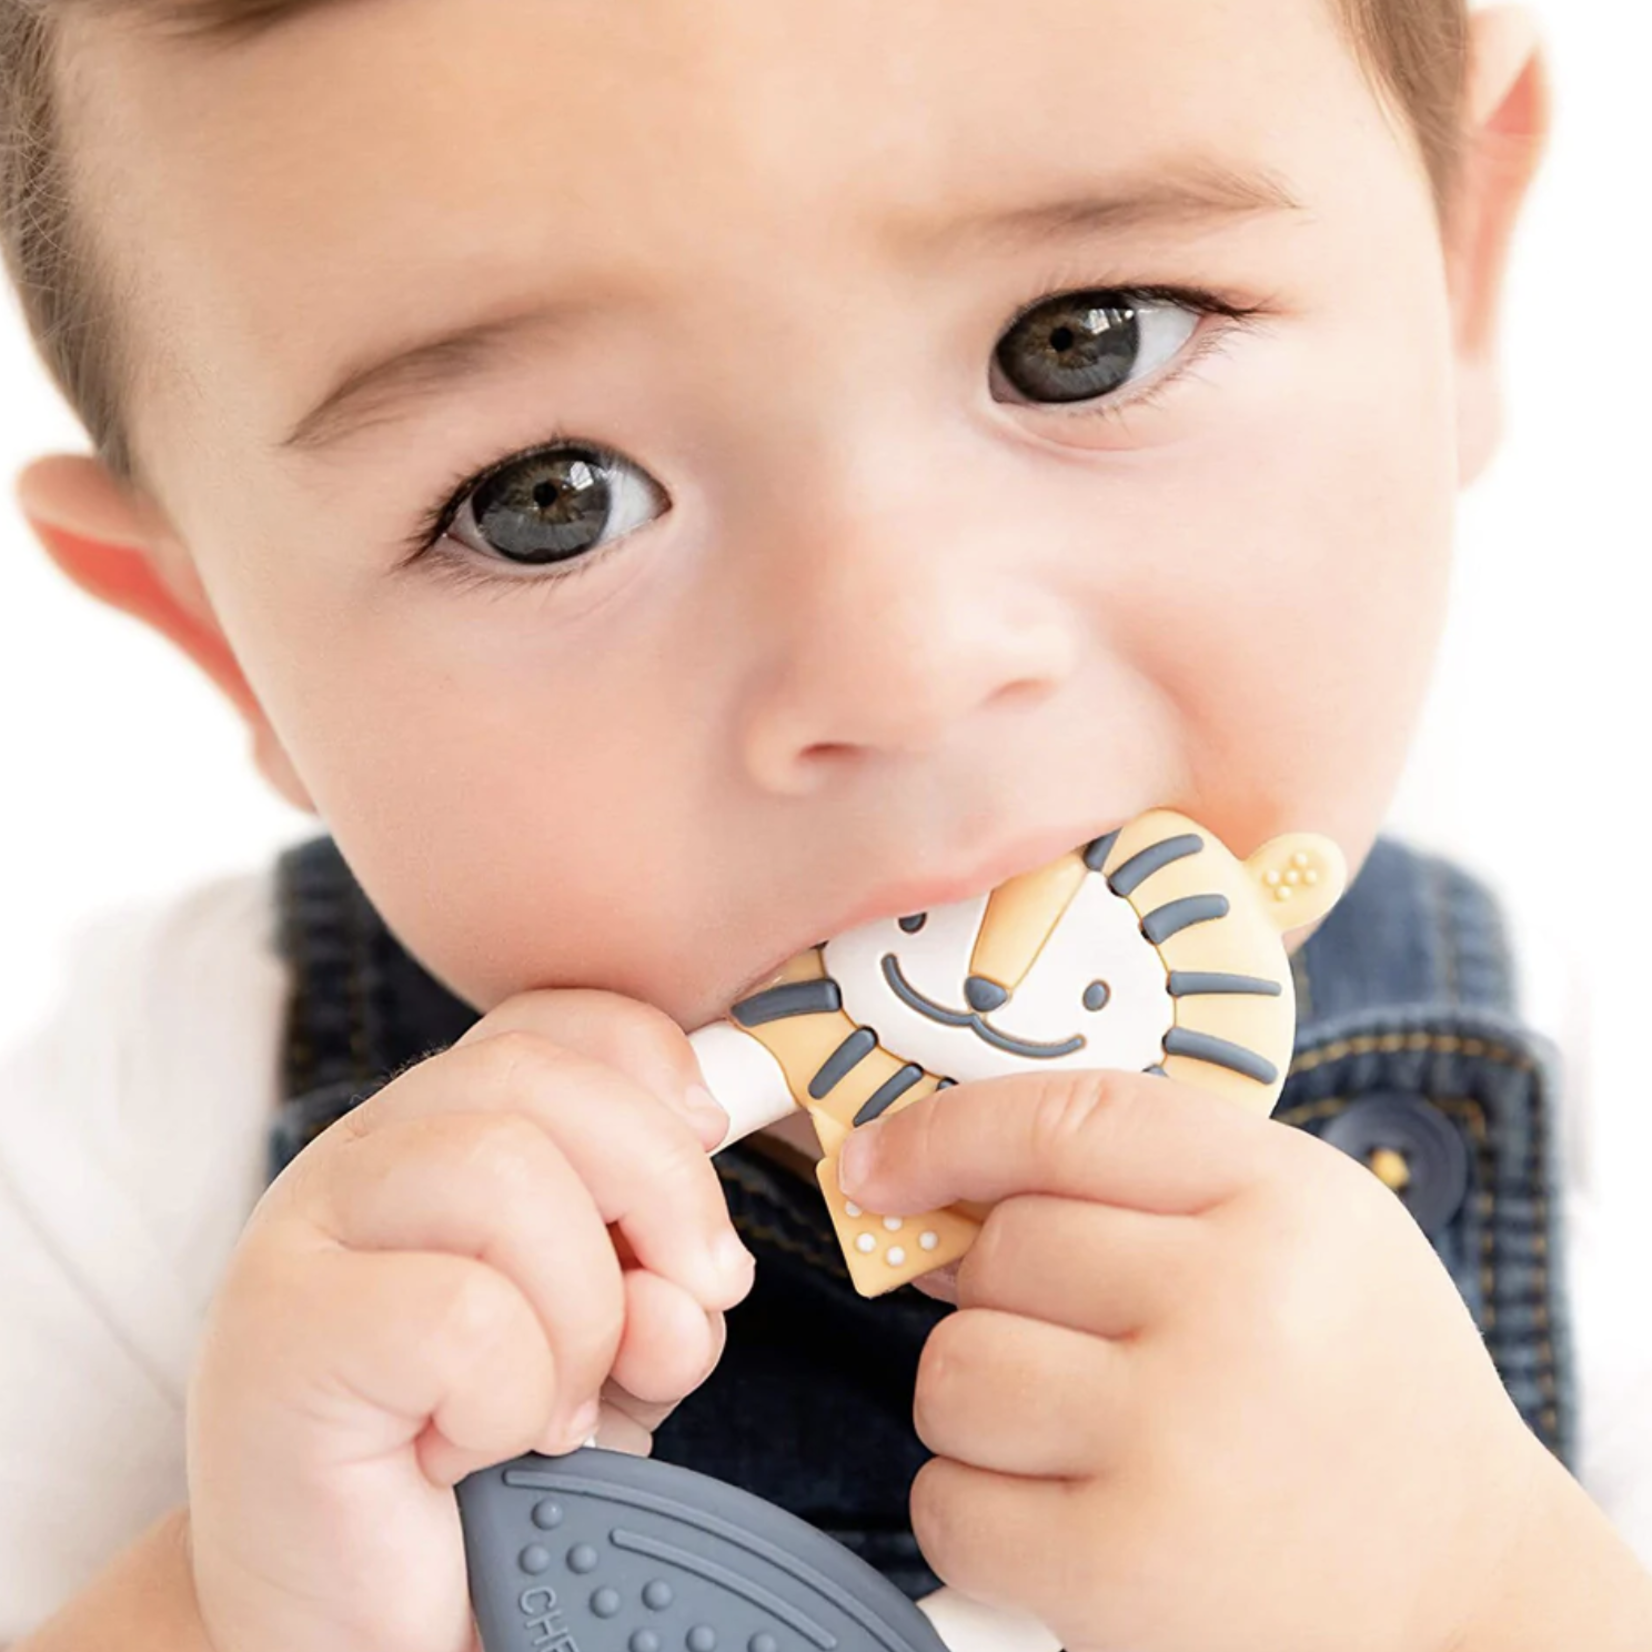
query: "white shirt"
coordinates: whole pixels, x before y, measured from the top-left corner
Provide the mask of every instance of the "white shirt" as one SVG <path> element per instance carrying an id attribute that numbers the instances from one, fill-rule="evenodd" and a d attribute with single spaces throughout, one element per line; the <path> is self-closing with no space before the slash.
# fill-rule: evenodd
<path id="1" fill-rule="evenodd" d="M 187 1496 L 184 1468 L 185 1393 L 192 1357 L 215 1288 L 265 1180 L 264 1137 L 279 1096 L 279 1044 L 289 979 L 274 946 L 273 868 L 220 879 L 175 900 L 119 909 L 74 934 L 61 992 L 46 1021 L 24 1045 L 0 1058 L 0 1646 L 21 1638 L 87 1585 L 115 1553 Z"/>
<path id="2" fill-rule="evenodd" d="M 59 1001 L 25 1045 L 0 1058 L 0 1647 L 21 1638 L 87 1585 L 111 1558 L 168 1510 L 185 1503 L 184 1422 L 187 1378 L 209 1306 L 242 1227 L 265 1186 L 266 1135 L 279 1098 L 280 1049 L 289 978 L 275 950 L 273 868 L 220 878 L 175 899 L 119 909 L 74 935 Z M 1573 1145 L 1565 1217 L 1580 1392 L 1580 1479 L 1648 1567 L 1652 1567 L 1652 1319 L 1639 1267 L 1646 1219 L 1586 1194 L 1588 1164 Z M 1570 1128 L 1571 1143 L 1588 1142 L 1590 1131 Z"/>

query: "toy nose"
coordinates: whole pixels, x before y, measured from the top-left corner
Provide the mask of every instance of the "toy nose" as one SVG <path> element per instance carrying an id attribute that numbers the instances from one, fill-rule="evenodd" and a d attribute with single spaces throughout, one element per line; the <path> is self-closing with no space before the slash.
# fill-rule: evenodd
<path id="1" fill-rule="evenodd" d="M 965 997 L 971 1008 L 980 1013 L 985 1013 L 997 1009 L 1009 999 L 1010 993 L 998 984 L 980 976 L 971 975 L 966 978 L 964 986 Z"/>

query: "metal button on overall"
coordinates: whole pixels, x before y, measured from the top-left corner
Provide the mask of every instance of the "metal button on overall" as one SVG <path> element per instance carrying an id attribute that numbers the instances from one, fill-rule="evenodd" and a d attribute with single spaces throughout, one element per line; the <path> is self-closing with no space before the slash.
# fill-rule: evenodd
<path id="1" fill-rule="evenodd" d="M 1469 1153 L 1460 1130 L 1442 1111 L 1419 1096 L 1398 1092 L 1378 1092 L 1355 1099 L 1324 1128 L 1323 1139 L 1369 1166 L 1399 1196 L 1425 1233 L 1434 1233 L 1446 1225 L 1461 1208 L 1469 1187 Z"/>

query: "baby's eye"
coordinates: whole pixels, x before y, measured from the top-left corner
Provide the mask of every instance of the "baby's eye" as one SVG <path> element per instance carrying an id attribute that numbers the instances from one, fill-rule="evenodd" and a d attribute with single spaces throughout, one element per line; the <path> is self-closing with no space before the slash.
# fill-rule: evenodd
<path id="1" fill-rule="evenodd" d="M 568 562 L 651 521 L 650 504 L 664 494 L 640 469 L 612 451 L 593 444 L 565 444 L 509 460 L 487 473 L 452 508 L 448 532 L 475 551 L 525 565 Z"/>
<path id="2" fill-rule="evenodd" d="M 1206 312 L 1192 303 L 1124 291 L 1102 290 L 1064 294 L 1045 300 L 1023 315 L 1000 339 L 992 360 L 1017 392 L 1035 400 L 1065 403 L 1099 398 L 1157 370 L 1180 351 Z"/>
<path id="3" fill-rule="evenodd" d="M 900 929 L 909 934 L 915 933 L 923 928 L 927 917 L 925 912 L 912 915 L 898 919 Z"/>
<path id="4" fill-rule="evenodd" d="M 1082 999 L 1084 1007 L 1087 1011 L 1097 1011 L 1105 1007 L 1111 996 L 1110 985 L 1104 980 L 1097 979 L 1091 982 L 1085 989 Z"/>

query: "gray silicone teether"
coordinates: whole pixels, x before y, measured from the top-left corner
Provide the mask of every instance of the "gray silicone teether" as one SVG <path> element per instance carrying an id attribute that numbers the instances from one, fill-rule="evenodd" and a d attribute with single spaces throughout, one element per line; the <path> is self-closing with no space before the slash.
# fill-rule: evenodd
<path id="1" fill-rule="evenodd" d="M 925 1614 L 869 1564 L 800 1519 L 744 1491 L 680 1466 L 587 1446 L 559 1458 L 530 1453 L 469 1476 L 457 1485 L 472 1599 L 485 1652 L 946 1652 Z"/>

